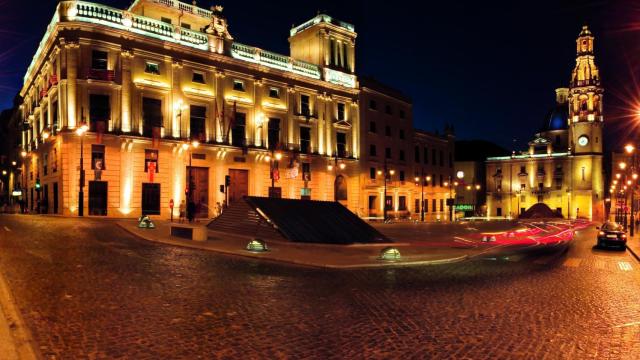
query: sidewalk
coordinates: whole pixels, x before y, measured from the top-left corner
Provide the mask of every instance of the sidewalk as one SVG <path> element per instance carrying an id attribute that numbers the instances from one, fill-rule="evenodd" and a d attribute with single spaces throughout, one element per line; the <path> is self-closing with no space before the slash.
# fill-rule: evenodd
<path id="1" fill-rule="evenodd" d="M 199 242 L 170 236 L 170 222 L 165 220 L 154 220 L 156 229 L 139 229 L 135 220 L 116 221 L 120 227 L 137 237 L 149 241 L 210 251 L 224 254 L 305 266 L 336 269 L 345 269 L 431 265 L 462 261 L 472 256 L 488 250 L 462 246 L 454 247 L 438 245 L 418 245 L 406 243 L 340 245 L 297 243 L 286 241 L 267 240 L 268 251 L 259 253 L 247 251 L 245 246 L 252 238 L 243 236 L 208 230 L 208 241 Z M 389 246 L 395 247 L 400 251 L 402 258 L 397 261 L 387 261 L 379 259 L 381 250 Z"/>
<path id="2" fill-rule="evenodd" d="M 34 350 L 29 331 L 24 324 L 8 287 L 2 275 L 0 273 L 0 358 L 4 360 L 30 360 L 38 358 Z"/>
<path id="3" fill-rule="evenodd" d="M 633 237 L 629 237 L 627 240 L 627 244 L 626 245 L 628 250 L 635 259 L 639 262 L 640 262 L 640 234 L 636 232 Z"/>

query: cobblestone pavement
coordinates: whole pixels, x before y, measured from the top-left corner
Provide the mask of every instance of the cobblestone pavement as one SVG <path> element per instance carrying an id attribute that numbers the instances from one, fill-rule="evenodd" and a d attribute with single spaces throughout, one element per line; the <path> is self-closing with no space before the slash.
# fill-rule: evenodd
<path id="1" fill-rule="evenodd" d="M 106 358 L 150 359 L 261 358 L 434 358 L 483 359 L 538 358 L 603 359 L 636 358 L 640 357 L 640 266 L 626 252 L 593 250 L 594 229 L 582 230 L 567 253 L 518 255 L 503 259 L 484 259 L 455 264 L 413 268 L 347 271 L 330 271 L 278 265 L 139 241 L 105 220 L 0 215 L 0 270 L 5 275 L 42 354 L 45 359 Z"/>

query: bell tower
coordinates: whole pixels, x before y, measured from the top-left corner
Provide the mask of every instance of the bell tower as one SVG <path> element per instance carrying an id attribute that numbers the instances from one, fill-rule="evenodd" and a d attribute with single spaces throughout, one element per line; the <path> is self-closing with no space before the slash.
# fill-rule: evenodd
<path id="1" fill-rule="evenodd" d="M 570 84 L 569 105 L 569 120 L 570 144 L 571 152 L 576 155 L 583 154 L 602 154 L 602 127 L 603 121 L 602 100 L 604 91 L 601 86 L 599 70 L 595 63 L 594 56 L 594 37 L 587 26 L 583 26 L 582 30 L 576 42 L 577 48 L 576 66 L 573 70 Z"/>
<path id="2" fill-rule="evenodd" d="M 571 172 L 567 192 L 570 199 L 572 216 L 598 220 L 603 219 L 604 184 L 603 163 L 603 104 L 602 100 L 604 91 L 601 85 L 599 70 L 595 63 L 594 56 L 594 38 L 587 25 L 583 27 L 576 41 L 577 51 L 576 64 L 571 76 L 569 96 L 569 141 L 570 153 L 569 160 Z"/>

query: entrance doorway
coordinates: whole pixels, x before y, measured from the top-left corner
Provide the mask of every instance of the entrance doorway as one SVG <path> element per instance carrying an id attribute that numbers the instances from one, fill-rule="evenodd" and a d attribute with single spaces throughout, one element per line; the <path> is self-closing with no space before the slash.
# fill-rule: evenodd
<path id="1" fill-rule="evenodd" d="M 53 184 L 53 212 L 54 214 L 58 214 L 58 183 L 56 182 L 54 183 Z"/>
<path id="2" fill-rule="evenodd" d="M 229 204 L 242 199 L 243 197 L 248 195 L 248 170 L 229 169 L 230 182 L 229 191 L 228 189 Z"/>
<path id="3" fill-rule="evenodd" d="M 346 179 L 343 175 L 339 175 L 335 178 L 334 185 L 334 198 L 336 201 L 345 202 L 347 201 L 347 184 Z"/>
<path id="4" fill-rule="evenodd" d="M 159 183 L 142 183 L 142 215 L 160 215 L 160 197 L 161 199 L 160 185 Z"/>
<path id="5" fill-rule="evenodd" d="M 107 204 L 108 182 L 104 181 L 89 181 L 89 215 L 107 216 Z"/>
<path id="6" fill-rule="evenodd" d="M 187 186 L 189 183 L 188 179 L 190 172 L 192 177 L 192 186 L 193 194 L 188 194 L 193 197 L 191 198 L 196 205 L 195 218 L 208 218 L 209 216 L 208 196 L 209 174 L 209 168 L 203 167 L 187 167 Z"/>

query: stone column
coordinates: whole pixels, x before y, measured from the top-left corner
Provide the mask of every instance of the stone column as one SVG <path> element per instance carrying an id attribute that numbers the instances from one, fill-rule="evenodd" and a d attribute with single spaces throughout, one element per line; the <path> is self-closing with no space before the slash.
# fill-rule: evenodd
<path id="1" fill-rule="evenodd" d="M 133 95 L 132 89 L 131 70 L 131 62 L 134 55 L 133 54 L 132 50 L 124 49 L 121 52 L 121 95 L 121 118 L 120 129 L 123 133 L 127 133 L 131 132 L 132 128 L 131 99 Z"/>
<path id="2" fill-rule="evenodd" d="M 66 127 L 73 129 L 77 126 L 78 121 L 77 100 L 77 91 L 78 61 L 79 44 L 76 42 L 69 42 L 65 44 L 65 52 L 67 53 L 66 80 L 66 89 L 63 89 L 65 94 L 67 106 Z"/>
<path id="3" fill-rule="evenodd" d="M 263 140 L 266 138 L 265 133 L 265 127 L 268 126 L 268 122 L 263 112 L 262 104 L 262 100 L 264 92 L 264 85 L 262 80 L 254 80 L 254 118 L 252 130 L 254 134 L 253 138 L 256 146 L 265 146 L 266 142 Z M 251 130 L 248 135 L 251 136 Z"/>
<path id="4" fill-rule="evenodd" d="M 286 140 L 288 144 L 294 143 L 295 136 L 294 135 L 294 118 L 293 120 L 294 115 L 297 111 L 296 93 L 295 88 L 291 86 L 287 88 L 288 100 L 287 107 L 288 109 L 286 123 L 286 127 L 287 131 Z"/>
<path id="5" fill-rule="evenodd" d="M 228 116 L 230 109 L 227 108 L 225 104 L 224 93 L 225 76 L 226 76 L 224 72 L 220 70 L 215 72 L 215 103 L 218 108 L 218 118 L 214 120 L 214 125 L 216 130 L 214 132 L 216 135 L 216 142 L 222 142 L 225 135 L 224 132 L 226 129 L 226 119 Z M 222 113 L 223 107 L 225 110 L 224 119 Z"/>
<path id="6" fill-rule="evenodd" d="M 182 98 L 181 79 L 183 66 L 182 61 L 174 60 L 171 65 L 171 80 L 172 84 L 171 99 L 171 108 L 170 106 L 172 117 L 171 122 L 165 125 L 171 125 L 171 133 L 174 138 L 186 137 L 190 132 L 188 125 L 188 119 L 185 115 L 185 111 L 182 109 L 178 109 L 177 111 L 180 111 L 180 117 L 177 117 L 176 111 L 176 107 L 179 102 Z"/>

